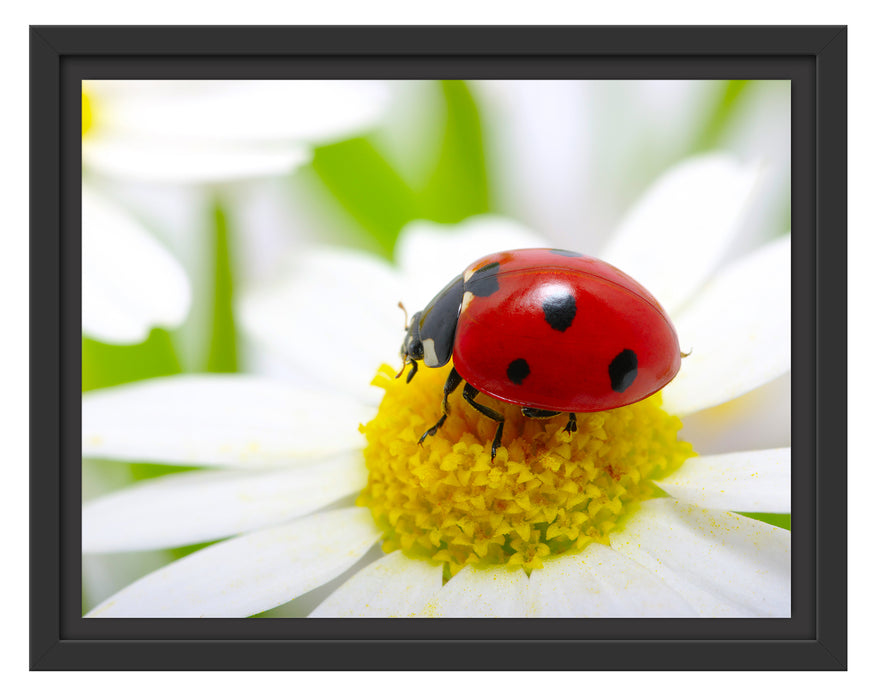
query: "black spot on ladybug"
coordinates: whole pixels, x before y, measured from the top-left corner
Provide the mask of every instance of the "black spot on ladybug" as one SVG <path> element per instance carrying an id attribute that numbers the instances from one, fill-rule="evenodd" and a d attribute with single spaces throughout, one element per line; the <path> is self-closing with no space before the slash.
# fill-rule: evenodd
<path id="1" fill-rule="evenodd" d="M 545 298 L 542 305 L 546 321 L 553 329 L 562 332 L 567 330 L 574 320 L 577 310 L 576 301 L 573 295 L 563 290 L 556 290 Z"/>
<path id="2" fill-rule="evenodd" d="M 497 274 L 500 265 L 497 261 L 486 265 L 476 270 L 470 278 L 465 283 L 465 291 L 470 292 L 475 296 L 480 297 L 487 297 L 499 290 Z"/>
<path id="3" fill-rule="evenodd" d="M 549 249 L 550 253 L 566 257 L 585 257 L 580 253 L 576 252 L 562 249 Z"/>
<path id="4" fill-rule="evenodd" d="M 618 393 L 623 393 L 633 382 L 637 375 L 637 357 L 635 352 L 629 349 L 625 349 L 619 353 L 609 365 L 608 369 L 611 382 L 611 388 Z"/>
<path id="5" fill-rule="evenodd" d="M 515 384 L 520 385 L 530 373 L 530 368 L 526 360 L 522 358 L 518 358 L 510 363 L 507 369 L 507 375 L 510 381 Z"/>

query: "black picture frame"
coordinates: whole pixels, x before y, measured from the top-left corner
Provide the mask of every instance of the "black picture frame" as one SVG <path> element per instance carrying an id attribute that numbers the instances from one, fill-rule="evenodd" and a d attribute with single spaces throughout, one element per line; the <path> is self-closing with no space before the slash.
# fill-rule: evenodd
<path id="1" fill-rule="evenodd" d="M 37 669 L 842 669 L 846 668 L 846 31 L 845 26 L 737 27 L 80 27 L 40 26 L 30 28 L 30 115 L 31 327 L 30 666 Z M 80 381 L 80 230 L 79 81 L 84 78 L 684 78 L 767 78 L 792 80 L 793 359 L 792 619 L 582 620 L 83 620 L 80 608 Z"/>

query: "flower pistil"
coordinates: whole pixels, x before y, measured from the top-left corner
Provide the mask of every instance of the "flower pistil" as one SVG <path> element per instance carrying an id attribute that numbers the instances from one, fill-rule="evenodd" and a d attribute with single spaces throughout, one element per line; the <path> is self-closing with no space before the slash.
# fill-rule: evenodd
<path id="1" fill-rule="evenodd" d="M 694 454 L 690 445 L 676 438 L 682 422 L 662 411 L 658 394 L 632 405 L 601 412 L 576 414 L 578 431 L 567 432 L 568 413 L 549 419 L 524 418 L 519 407 L 482 396 L 480 400 L 506 416 L 502 444 L 493 460 L 489 449 L 498 424 L 478 413 L 458 395 L 450 395 L 449 416 L 441 429 L 419 446 L 419 436 L 439 418 L 445 371 L 422 368 L 410 384 L 395 379 L 394 369 L 383 365 L 373 383 L 386 391 L 375 418 L 361 429 L 369 441 L 364 453 L 370 477 L 356 503 L 369 509 L 384 534 L 384 551 L 402 550 L 405 554 L 443 564 L 447 579 L 467 565 L 504 565 L 523 568 L 527 573 L 540 567 L 547 557 L 582 551 L 590 542 L 607 543 L 609 536 L 642 501 L 661 493 L 650 481 L 668 475 Z"/>

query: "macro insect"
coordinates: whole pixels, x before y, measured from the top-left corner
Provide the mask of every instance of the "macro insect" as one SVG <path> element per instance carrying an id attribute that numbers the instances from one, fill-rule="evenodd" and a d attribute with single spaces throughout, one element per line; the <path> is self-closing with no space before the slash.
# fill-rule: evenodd
<path id="1" fill-rule="evenodd" d="M 441 418 L 420 437 L 419 444 L 443 426 L 449 412 L 448 397 L 464 381 L 463 397 L 474 409 L 498 423 L 491 450 L 493 460 L 503 437 L 504 415 L 476 400 L 481 393 L 520 407 L 524 417 L 547 418 L 569 412 L 567 432 L 577 431 L 576 413 L 608 410 L 634 403 L 660 390 L 676 376 L 682 356 L 673 324 L 657 300 L 635 280 L 604 261 L 567 250 L 538 248 L 506 251 L 485 256 L 470 265 L 409 320 L 401 350 L 404 367 L 411 366 L 406 382 L 411 382 L 421 360 L 427 367 L 438 368 L 454 362 L 443 389 Z"/>

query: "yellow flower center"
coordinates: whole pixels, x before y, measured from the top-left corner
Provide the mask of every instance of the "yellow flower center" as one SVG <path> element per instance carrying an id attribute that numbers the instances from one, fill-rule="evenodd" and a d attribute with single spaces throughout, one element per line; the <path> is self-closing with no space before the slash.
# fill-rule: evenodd
<path id="1" fill-rule="evenodd" d="M 82 136 L 85 136 L 88 131 L 93 127 L 93 120 L 92 103 L 91 99 L 86 92 L 82 92 Z"/>
<path id="2" fill-rule="evenodd" d="M 581 551 L 592 542 L 608 543 L 609 534 L 645 499 L 662 493 L 650 481 L 669 474 L 695 453 L 689 444 L 676 439 L 682 422 L 662 411 L 658 394 L 636 404 L 604 412 L 576 414 L 578 430 L 567 434 L 568 413 L 549 419 L 523 418 L 519 408 L 481 395 L 478 400 L 506 416 L 501 446 L 493 462 L 489 451 L 498 424 L 467 405 L 459 391 L 449 396 L 450 415 L 441 429 L 419 446 L 419 437 L 441 417 L 442 388 L 449 369 L 420 368 L 410 385 L 395 376 L 393 368 L 383 365 L 373 383 L 386 391 L 375 418 L 361 429 L 369 442 L 364 452 L 369 473 L 367 485 L 356 502 L 369 509 L 384 534 L 383 548 L 387 553 L 399 548 L 406 554 L 444 564 L 447 579 L 466 565 L 502 564 L 521 567 L 527 572 L 540 567 L 544 558 Z"/>

